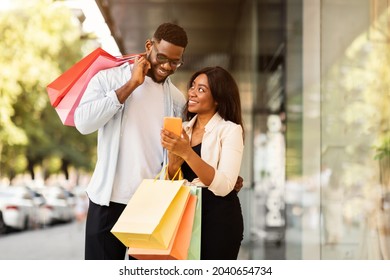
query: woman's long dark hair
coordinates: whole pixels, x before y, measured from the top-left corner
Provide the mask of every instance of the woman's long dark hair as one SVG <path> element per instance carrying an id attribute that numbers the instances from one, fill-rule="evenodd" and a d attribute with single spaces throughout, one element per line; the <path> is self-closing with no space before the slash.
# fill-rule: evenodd
<path id="1" fill-rule="evenodd" d="M 241 111 L 241 106 L 239 90 L 237 85 L 234 79 L 230 73 L 223 68 L 219 66 L 213 67 L 206 67 L 194 73 L 189 81 L 188 88 L 192 86 L 193 81 L 201 74 L 205 74 L 207 76 L 210 89 L 212 95 L 214 100 L 218 103 L 217 107 L 217 111 L 222 118 L 227 121 L 231 121 L 235 123 L 241 125 L 244 132 L 244 129 Z M 196 114 L 188 111 L 188 102 L 185 108 L 185 115 L 189 121 Z"/>

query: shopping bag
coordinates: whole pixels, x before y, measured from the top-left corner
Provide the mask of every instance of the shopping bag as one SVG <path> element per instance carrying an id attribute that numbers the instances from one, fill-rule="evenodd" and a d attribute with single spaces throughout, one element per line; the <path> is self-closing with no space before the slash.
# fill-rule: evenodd
<path id="1" fill-rule="evenodd" d="M 111 231 L 125 246 L 135 248 L 167 249 L 174 235 L 175 230 L 179 223 L 190 195 L 190 188 L 183 185 L 184 180 L 166 180 L 144 179 L 128 203 L 117 221 Z"/>
<path id="2" fill-rule="evenodd" d="M 202 201 L 202 188 L 200 187 L 191 187 L 191 193 L 197 197 L 195 212 L 193 224 L 192 229 L 190 244 L 189 246 L 187 258 L 189 260 L 200 260 L 201 248 L 201 235 Z"/>
<path id="3" fill-rule="evenodd" d="M 190 243 L 192 232 L 192 227 L 193 225 L 197 199 L 196 195 L 191 194 L 182 217 L 171 242 L 167 249 L 155 249 L 133 248 L 128 248 L 128 254 L 139 260 L 183 260 L 187 259 L 188 251 Z"/>
<path id="4" fill-rule="evenodd" d="M 64 125 L 74 126 L 74 113 L 89 82 L 94 75 L 101 70 L 118 66 L 126 62 L 132 63 L 137 55 L 128 55 L 120 57 L 113 56 L 100 48 L 98 48 L 79 61 L 48 85 L 47 90 L 51 104 L 55 109 L 61 120 Z"/>

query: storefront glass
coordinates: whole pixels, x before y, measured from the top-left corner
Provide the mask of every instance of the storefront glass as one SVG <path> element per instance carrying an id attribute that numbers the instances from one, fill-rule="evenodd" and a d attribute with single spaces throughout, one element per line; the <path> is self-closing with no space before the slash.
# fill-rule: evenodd
<path id="1" fill-rule="evenodd" d="M 286 192 L 287 216 L 286 259 L 390 259 L 390 253 L 390 156 L 389 152 L 390 122 L 390 2 L 386 0 L 329 0 L 315 1 L 303 0 L 302 5 L 302 87 L 292 78 L 287 78 L 287 123 Z M 300 52 L 291 47 L 289 52 L 299 57 Z M 290 67 L 290 73 L 299 66 Z M 289 36 L 292 41 L 296 40 L 296 36 Z M 293 62 L 295 58 L 291 57 L 287 60 Z M 291 14 L 291 19 L 297 14 Z"/>
<path id="2" fill-rule="evenodd" d="M 390 259 L 390 192 L 389 170 L 390 104 L 390 28 L 389 0 L 355 1 L 336 1 L 322 1 L 321 12 L 321 86 L 321 224 L 321 259 Z M 386 150 L 377 158 L 377 146 Z"/>

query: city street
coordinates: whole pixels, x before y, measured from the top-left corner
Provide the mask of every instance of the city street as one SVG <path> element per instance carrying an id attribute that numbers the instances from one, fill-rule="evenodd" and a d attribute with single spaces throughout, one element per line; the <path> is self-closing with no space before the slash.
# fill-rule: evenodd
<path id="1" fill-rule="evenodd" d="M 14 232 L 3 235 L 0 235 L 0 260 L 84 260 L 84 244 L 85 222 L 81 223 L 75 221 L 71 223 L 57 225 L 41 229 L 32 230 L 21 232 Z M 244 245 L 241 249 L 238 259 L 249 259 L 248 250 Z"/>
<path id="2" fill-rule="evenodd" d="M 42 229 L 31 230 L 22 232 L 14 232 L 3 235 L 0 235 L 0 260 L 84 260 L 84 240 L 85 222 L 81 223 L 75 221 L 70 223 L 56 225 Z"/>

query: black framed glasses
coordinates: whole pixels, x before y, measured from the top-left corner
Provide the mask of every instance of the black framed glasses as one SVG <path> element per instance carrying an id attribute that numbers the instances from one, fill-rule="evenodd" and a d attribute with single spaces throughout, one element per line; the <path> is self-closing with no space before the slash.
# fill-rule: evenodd
<path id="1" fill-rule="evenodd" d="M 175 69 L 178 68 L 184 64 L 185 63 L 181 60 L 174 60 L 170 59 L 164 55 L 160 53 L 155 43 L 155 41 L 152 41 L 153 47 L 155 49 L 156 53 L 156 61 L 160 64 L 164 64 L 169 62 L 170 66 Z"/>

